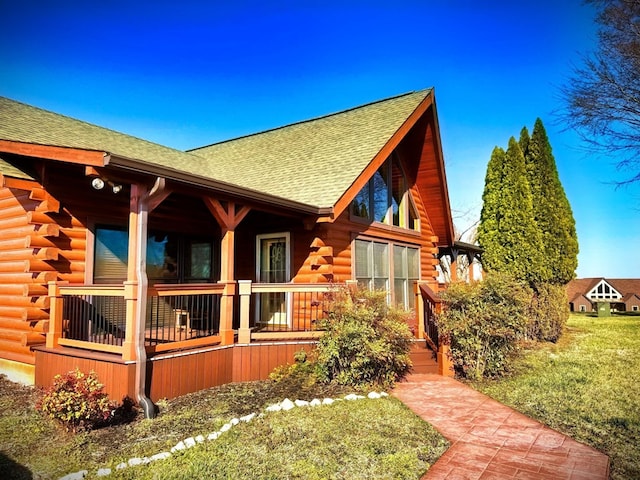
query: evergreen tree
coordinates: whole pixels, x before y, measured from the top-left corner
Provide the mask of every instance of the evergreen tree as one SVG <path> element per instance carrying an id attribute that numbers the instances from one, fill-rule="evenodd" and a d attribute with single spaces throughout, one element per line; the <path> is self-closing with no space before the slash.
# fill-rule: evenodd
<path id="1" fill-rule="evenodd" d="M 555 161 L 549 141 L 542 121 L 538 118 L 535 123 L 532 135 L 530 140 L 526 128 L 521 132 L 520 144 L 524 149 L 527 178 L 532 195 L 534 219 L 542 236 L 544 267 L 541 271 L 540 281 L 561 285 L 568 283 L 574 276 L 577 265 L 578 243 L 573 213 L 559 178 Z"/>
<path id="2" fill-rule="evenodd" d="M 487 167 L 484 192 L 482 197 L 483 203 L 480 220 L 477 231 L 477 235 L 478 241 L 484 250 L 482 258 L 483 269 L 488 270 L 499 269 L 499 265 L 501 265 L 504 253 L 500 240 L 499 225 L 502 213 L 501 195 L 502 185 L 502 178 L 506 153 L 502 148 L 496 146 L 493 151 Z"/>
<path id="3" fill-rule="evenodd" d="M 483 267 L 488 271 L 493 270 L 510 274 L 531 284 L 539 283 L 547 276 L 543 259 L 542 236 L 534 220 L 532 196 L 527 177 L 524 155 L 517 141 L 511 137 L 506 154 L 502 149 L 496 148 L 488 165 L 483 196 L 484 203 L 478 233 L 478 240 L 483 249 Z"/>

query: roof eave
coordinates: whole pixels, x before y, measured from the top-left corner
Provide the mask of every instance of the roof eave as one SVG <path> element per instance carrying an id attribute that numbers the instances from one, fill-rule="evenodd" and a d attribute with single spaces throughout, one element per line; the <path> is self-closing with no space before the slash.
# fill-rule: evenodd
<path id="1" fill-rule="evenodd" d="M 216 180 L 202 176 L 192 174 L 169 167 L 111 154 L 108 159 L 110 167 L 152 175 L 196 187 L 214 190 L 228 195 L 245 198 L 252 201 L 301 213 L 321 217 L 333 216 L 333 207 L 321 207 L 302 203 L 242 187 L 229 183 Z"/>

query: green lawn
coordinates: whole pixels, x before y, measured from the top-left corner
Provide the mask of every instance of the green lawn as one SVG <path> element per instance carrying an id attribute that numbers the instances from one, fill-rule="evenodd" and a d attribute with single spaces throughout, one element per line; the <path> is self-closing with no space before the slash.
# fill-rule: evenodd
<path id="1" fill-rule="evenodd" d="M 56 478 L 86 468 L 93 479 L 99 468 L 112 468 L 110 479 L 133 478 L 166 479 L 178 478 L 279 479 L 354 479 L 363 478 L 418 479 L 449 445 L 431 426 L 420 419 L 395 398 L 344 400 L 330 405 L 314 407 L 297 407 L 289 411 L 270 412 L 247 423 L 241 423 L 222 434 L 218 440 L 208 441 L 177 453 L 169 459 L 115 471 L 115 466 L 134 457 L 150 456 L 166 451 L 184 439 L 217 431 L 232 418 L 263 411 L 267 405 L 289 398 L 310 400 L 314 398 L 343 397 L 347 393 L 331 387 L 295 385 L 284 382 L 256 382 L 224 386 L 184 396 L 169 402 L 160 402 L 160 415 L 154 420 L 139 419 L 133 423 L 74 435 L 64 433 L 50 421 L 40 416 L 33 408 L 35 399 L 33 389 L 18 386 L 0 377 L 0 478 Z"/>
<path id="2" fill-rule="evenodd" d="M 536 350 L 529 350 L 517 364 L 513 376 L 499 380 L 478 382 L 474 386 L 494 398 L 560 431 L 609 455 L 612 466 L 612 479 L 640 479 L 640 345 L 640 316 L 617 316 L 602 318 L 573 314 L 569 320 L 567 331 L 557 344 L 546 344 Z"/>

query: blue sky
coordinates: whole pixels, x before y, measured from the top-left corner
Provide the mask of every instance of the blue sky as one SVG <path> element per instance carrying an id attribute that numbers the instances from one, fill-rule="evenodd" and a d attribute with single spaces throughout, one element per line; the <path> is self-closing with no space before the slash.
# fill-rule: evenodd
<path id="1" fill-rule="evenodd" d="M 615 169 L 615 158 L 597 158 L 585 152 L 575 133 L 564 131 L 553 112 L 562 107 L 557 88 L 569 81 L 572 65 L 580 64 L 581 55 L 596 50 L 594 11 L 579 0 L 487 1 L 451 0 L 374 2 L 295 1 L 173 2 L 162 1 L 57 2 L 0 0 L 0 95 L 180 149 L 191 148 L 334 112 L 409 91 L 435 87 L 454 223 L 463 231 L 479 217 L 486 166 L 495 145 L 506 147 L 510 136 L 517 136 L 524 125 L 531 131 L 537 116 L 545 123 L 561 178 L 576 218 L 580 247 L 578 276 L 635 277 L 640 276 L 640 187 L 616 189 L 611 183 L 626 177 Z"/>

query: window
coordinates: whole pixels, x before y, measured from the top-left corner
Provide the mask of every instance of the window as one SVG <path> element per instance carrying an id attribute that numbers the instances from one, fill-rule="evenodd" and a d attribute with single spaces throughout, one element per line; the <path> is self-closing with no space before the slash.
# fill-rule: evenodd
<path id="1" fill-rule="evenodd" d="M 419 248 L 385 242 L 356 239 L 355 244 L 355 276 L 359 285 L 369 289 L 383 290 L 389 293 L 388 301 L 398 306 L 410 309 L 414 307 L 413 283 L 419 279 L 420 262 Z"/>
<path id="2" fill-rule="evenodd" d="M 603 280 L 587 294 L 587 297 L 593 300 L 604 299 L 616 300 L 622 298 L 622 295 L 607 283 Z"/>
<path id="3" fill-rule="evenodd" d="M 580 305 L 580 312 L 585 312 L 586 310 L 586 306 L 584 305 Z"/>
<path id="4" fill-rule="evenodd" d="M 174 233 L 158 232 L 149 232 L 147 243 L 147 273 L 149 280 L 155 283 L 165 282 L 170 283 L 199 282 L 213 281 L 213 241 L 193 238 Z M 118 283 L 127 279 L 128 251 L 128 233 L 125 228 L 109 226 L 96 226 L 95 234 L 94 283 Z"/>
<path id="5" fill-rule="evenodd" d="M 408 183 L 398 160 L 395 156 L 391 156 L 379 169 L 355 197 L 351 205 L 351 215 L 371 221 L 413 230 L 419 230 L 419 218 L 409 192 Z"/>
<path id="6" fill-rule="evenodd" d="M 638 311 L 638 305 L 633 305 L 632 307 L 632 311 Z"/>

